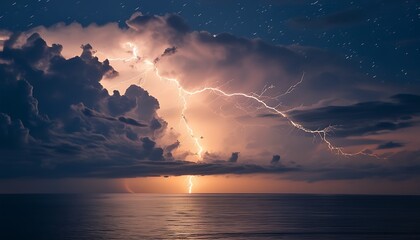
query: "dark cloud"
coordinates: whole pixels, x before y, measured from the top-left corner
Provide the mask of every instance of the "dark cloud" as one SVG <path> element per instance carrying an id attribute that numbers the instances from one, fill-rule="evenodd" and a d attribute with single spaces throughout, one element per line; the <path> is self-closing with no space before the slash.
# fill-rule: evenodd
<path id="1" fill-rule="evenodd" d="M 99 168 L 97 164 L 92 162 L 88 162 L 82 165 L 74 162 L 66 162 L 56 166 L 52 169 L 47 167 L 42 167 L 27 166 L 23 166 L 16 170 L 16 165 L 7 164 L 0 161 L 0 167 L 6 167 L 11 171 L 0 171 L 0 178 L 28 177 L 39 178 L 85 177 L 92 178 L 120 178 L 160 176 L 202 175 L 238 174 L 275 174 L 300 171 L 300 168 L 284 167 L 264 166 L 252 164 L 240 164 L 218 163 L 198 163 L 183 161 L 142 161 L 135 164 L 111 164 L 105 161 Z"/>
<path id="2" fill-rule="evenodd" d="M 73 110 L 80 111 L 84 116 L 94 118 L 99 118 L 110 121 L 119 121 L 126 124 L 138 127 L 146 127 L 147 125 L 140 122 L 134 119 L 122 116 L 115 118 L 101 113 L 94 110 L 88 108 L 81 103 L 77 105 L 73 105 L 72 108 Z"/>
<path id="3" fill-rule="evenodd" d="M 20 120 L 16 120 L 12 121 L 10 117 L 4 113 L 0 113 L 0 148 L 11 149 L 15 149 L 27 144 L 29 135 L 29 130 L 25 128 Z"/>
<path id="4" fill-rule="evenodd" d="M 366 164 L 366 165 L 349 168 L 349 167 L 326 168 L 315 170 L 310 170 L 304 173 L 300 176 L 306 181 L 311 182 L 327 180 L 343 180 L 366 179 L 390 179 L 396 181 L 406 180 L 420 175 L 420 165 L 417 164 L 409 166 L 385 166 L 378 164 Z M 299 178 L 298 173 L 295 177 Z"/>
<path id="5" fill-rule="evenodd" d="M 124 123 L 129 124 L 134 126 L 143 127 L 148 126 L 146 125 L 141 123 L 134 119 L 130 118 L 127 118 L 122 116 L 118 118 L 118 120 Z"/>
<path id="6" fill-rule="evenodd" d="M 162 57 L 169 56 L 176 53 L 177 49 L 176 47 L 173 47 L 165 49 L 164 53 L 160 56 Z"/>
<path id="7" fill-rule="evenodd" d="M 404 144 L 396 142 L 391 141 L 378 145 L 377 149 L 384 149 L 399 148 L 404 146 Z"/>
<path id="8" fill-rule="evenodd" d="M 351 138 L 337 138 L 339 137 L 334 138 L 334 142 L 336 145 L 337 146 L 347 147 L 356 146 L 364 147 L 367 145 L 377 145 L 383 143 L 384 141 L 380 139 L 370 138 L 363 136 L 356 137 L 352 136 Z"/>
<path id="9" fill-rule="evenodd" d="M 130 19 L 125 22 L 131 28 L 136 30 L 137 32 L 142 33 L 146 32 L 152 34 L 156 41 L 164 39 L 168 39 L 170 43 L 175 44 L 180 43 L 185 35 L 191 31 L 190 28 L 183 18 L 175 14 L 167 14 L 163 16 L 149 15 L 144 15 L 140 13 L 134 13 Z"/>
<path id="10" fill-rule="evenodd" d="M 21 36 L 15 34 L 5 42 L 4 50 L 0 52 L 0 135 L 1 175 L 10 177 L 23 176 L 47 175 L 60 177 L 74 175 L 78 170 L 82 174 L 87 169 L 100 171 L 101 166 L 115 166 L 134 163 L 138 161 L 164 161 L 162 148 L 158 147 L 152 137 L 155 131 L 165 129 L 166 123 L 155 113 L 159 106 L 158 100 L 149 95 L 148 92 L 137 86 L 130 86 L 123 96 L 115 91 L 111 97 L 100 83 L 102 78 L 113 78 L 117 73 L 110 65 L 108 61 L 100 62 L 93 54 L 93 48 L 89 44 L 83 45 L 81 55 L 66 60 L 61 54 L 62 46 L 55 44 L 50 46 L 37 34 L 31 35 L 21 47 L 17 42 Z"/>
<path id="11" fill-rule="evenodd" d="M 159 108 L 159 101 L 139 86 L 130 86 L 122 96 L 117 90 L 110 96 L 100 83 L 102 78 L 115 76 L 117 72 L 110 66 L 108 61 L 100 62 L 93 54 L 93 48 L 88 44 L 82 46 L 82 55 L 66 60 L 61 54 L 62 47 L 58 45 L 48 46 L 38 34 L 34 34 L 20 47 L 15 45 L 18 35 L 6 42 L 4 51 L 0 52 L 0 92 L 0 156 L 0 178 L 32 177 L 40 178 L 87 177 L 131 177 L 192 174 L 196 175 L 227 174 L 270 173 L 296 171 L 285 167 L 266 167 L 249 164 L 229 164 L 237 161 L 240 153 L 234 152 L 228 161 L 215 160 L 210 163 L 195 163 L 184 161 L 176 161 L 170 153 L 180 146 L 179 140 L 161 149 L 153 138 L 155 132 L 166 128 L 166 122 L 155 113 Z M 180 23 L 174 22 L 175 26 Z"/>
<path id="12" fill-rule="evenodd" d="M 352 105 L 344 106 L 330 106 L 312 109 L 291 111 L 289 115 L 294 119 L 306 126 L 310 128 L 324 128 L 330 126 L 334 126 L 334 136 L 342 136 L 340 137 L 374 134 L 384 131 L 394 131 L 403 128 L 413 127 L 417 123 L 410 120 L 420 114 L 420 96 L 411 94 L 398 94 L 385 101 L 379 101 L 363 102 Z M 262 117 L 267 117 L 272 115 L 265 115 Z"/>
<path id="13" fill-rule="evenodd" d="M 211 153 L 206 151 L 203 156 L 203 161 L 209 162 L 213 162 L 218 161 L 223 158 L 218 154 L 214 153 Z"/>
<path id="14" fill-rule="evenodd" d="M 190 28 L 183 18 L 177 15 L 171 14 L 170 14 L 165 17 L 168 26 L 174 29 L 178 32 L 182 33 L 186 33 L 190 31 Z"/>
<path id="15" fill-rule="evenodd" d="M 314 169 L 292 168 L 278 164 L 263 166 L 248 164 L 238 164 L 239 152 L 234 152 L 228 160 L 215 154 L 205 153 L 205 162 L 197 163 L 175 160 L 170 152 L 179 147 L 179 142 L 161 148 L 156 142 L 155 133 L 166 128 L 166 122 L 157 115 L 159 101 L 142 88 L 134 85 L 129 87 L 123 95 L 116 91 L 111 95 L 100 84 L 101 78 L 113 78 L 118 74 L 107 61 L 101 62 L 95 57 L 93 48 L 90 44 L 82 45 L 82 54 L 66 60 L 61 54 L 62 46 L 56 44 L 49 46 L 35 33 L 22 45 L 18 44 L 19 34 L 4 43 L 5 48 L 0 54 L 0 169 L 0 177 L 6 178 L 17 177 L 132 177 L 145 176 L 273 173 L 295 172 L 318 175 L 307 179 L 346 179 L 376 177 L 393 177 L 418 175 L 417 164 L 392 166 L 368 165 L 360 167 L 326 168 Z M 213 72 L 231 67 L 227 72 L 240 72 L 235 78 L 241 80 L 231 88 L 239 91 L 246 82 L 256 82 L 261 78 L 261 83 L 266 84 L 268 79 L 281 79 L 285 75 L 295 82 L 305 69 L 305 85 L 298 89 L 297 101 L 308 106 L 321 102 L 320 107 L 290 111 L 289 116 L 308 128 L 317 129 L 331 125 L 335 126 L 334 136 L 360 136 L 411 127 L 417 123 L 413 120 L 419 113 L 419 95 L 400 94 L 383 101 L 359 100 L 368 95 L 371 100 L 384 92 L 360 89 L 360 83 L 366 78 L 353 78 L 345 61 L 330 52 L 314 48 L 298 46 L 274 46 L 259 40 L 251 40 L 228 34 L 213 35 L 206 32 L 189 32 L 189 28 L 181 18 L 175 15 L 155 16 L 145 16 L 136 14 L 126 23 L 138 33 L 151 34 L 154 43 L 160 47 L 157 56 L 161 53 L 168 57 L 162 60 L 160 64 L 169 59 L 182 63 L 182 73 L 197 72 L 190 84 L 200 84 L 203 69 Z M 222 49 L 223 57 L 213 62 L 203 54 L 186 54 L 193 43 L 201 50 Z M 346 100 L 360 103 L 344 106 L 329 105 L 320 101 L 334 96 L 322 94 L 332 92 Z M 340 24 L 351 24 L 347 14 L 326 17 Z M 176 61 L 178 56 L 194 56 L 188 61 Z M 411 159 L 414 155 L 395 156 L 398 160 Z M 280 155 L 273 156 L 272 163 L 280 162 Z M 249 70 L 259 70 L 256 78 Z M 275 69 L 278 73 L 267 73 L 270 68 Z M 195 153 L 187 152 L 182 158 Z M 279 81 L 275 84 L 290 85 Z M 244 59 L 252 64 L 244 64 Z M 179 54 L 172 54 L 179 49 Z"/>
<path id="16" fill-rule="evenodd" d="M 165 151 L 170 152 L 174 151 L 176 149 L 180 146 L 180 142 L 177 140 L 176 142 L 165 147 Z"/>
<path id="17" fill-rule="evenodd" d="M 287 176 L 291 179 L 312 182 L 330 180 L 343 180 L 366 179 L 387 179 L 395 181 L 398 181 L 410 179 L 417 179 L 420 175 L 420 150 L 409 151 L 405 150 L 390 154 L 388 154 L 384 160 L 384 158 L 379 158 L 374 161 L 365 162 L 357 164 L 353 164 L 349 165 L 348 163 L 331 165 L 332 166 L 315 166 L 308 168 L 299 167 L 299 171 Z"/>
<path id="18" fill-rule="evenodd" d="M 271 164 L 278 164 L 279 163 L 281 158 L 280 155 L 275 155 L 272 157 Z"/>
<path id="19" fill-rule="evenodd" d="M 379 122 L 371 125 L 367 125 L 351 126 L 350 125 L 344 126 L 337 126 L 333 131 L 333 136 L 337 137 L 360 136 L 378 134 L 384 132 L 394 131 L 405 128 L 412 127 L 414 126 L 414 123 L 408 122 L 395 123 L 393 122 Z"/>
<path id="20" fill-rule="evenodd" d="M 230 155 L 232 156 L 228 159 L 228 162 L 234 162 L 234 163 L 238 161 L 239 156 L 239 152 L 234 152 Z"/>
<path id="21" fill-rule="evenodd" d="M 136 106 L 136 102 L 134 98 L 129 98 L 126 96 L 121 96 L 119 92 L 115 90 L 112 96 L 110 96 L 107 100 L 108 109 L 111 116 L 117 116 L 127 112 L 134 108 Z"/>
<path id="22" fill-rule="evenodd" d="M 162 122 L 164 121 L 161 119 L 159 119 L 153 118 L 150 123 L 150 127 L 152 130 L 156 130 L 160 129 L 164 127 L 166 127 L 166 122 Z"/>
<path id="23" fill-rule="evenodd" d="M 176 53 L 177 49 L 176 47 L 169 47 L 171 48 L 166 48 L 162 54 L 161 53 L 160 57 L 155 58 L 154 62 L 155 64 L 159 62 L 161 58 L 168 56 L 170 56 Z"/>
<path id="24" fill-rule="evenodd" d="M 186 33 L 190 31 L 189 27 L 186 23 L 184 19 L 177 15 L 173 14 L 168 14 L 164 16 L 150 15 L 143 15 L 138 13 L 133 15 L 130 19 L 126 21 L 127 25 L 137 30 L 137 31 L 141 31 L 145 29 L 149 30 L 151 25 L 162 27 L 168 27 L 173 30 L 180 33 Z"/>
<path id="25" fill-rule="evenodd" d="M 156 114 L 156 111 L 160 108 L 158 100 L 152 96 L 150 96 L 148 92 L 140 87 L 135 85 L 131 85 L 126 91 L 124 96 L 134 100 L 137 103 L 132 112 L 132 115 L 139 119 L 147 121 L 151 121 L 155 118 Z"/>

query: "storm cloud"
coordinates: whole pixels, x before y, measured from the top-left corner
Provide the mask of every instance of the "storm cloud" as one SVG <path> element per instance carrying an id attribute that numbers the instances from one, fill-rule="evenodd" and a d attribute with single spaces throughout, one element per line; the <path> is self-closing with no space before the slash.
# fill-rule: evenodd
<path id="1" fill-rule="evenodd" d="M 156 114 L 160 102 L 139 86 L 131 85 L 122 96 L 117 90 L 111 96 L 99 81 L 104 78 L 113 78 L 118 74 L 107 60 L 101 62 L 92 54 L 93 48 L 90 44 L 82 45 L 81 55 L 66 60 L 61 54 L 62 46 L 57 44 L 50 46 L 37 34 L 33 34 L 19 47 L 15 41 L 19 36 L 12 36 L 5 44 L 4 50 L 0 54 L 1 63 L 0 68 L 0 153 L 2 157 L 0 161 L 0 178 L 32 177 L 39 178 L 96 177 L 104 178 L 194 174 L 201 175 L 226 174 L 271 173 L 292 171 L 296 169 L 265 167 L 253 164 L 233 165 L 223 161 L 197 164 L 185 161 L 175 161 L 170 153 L 181 145 L 179 141 L 162 148 L 153 140 L 153 136 L 167 126 L 166 122 Z M 237 162 L 239 152 L 232 155 L 228 162 Z"/>
<path id="2" fill-rule="evenodd" d="M 37 34 L 33 34 L 20 47 L 16 41 L 17 36 L 13 36 L 6 42 L 0 56 L 0 152 L 3 177 L 34 175 L 48 176 L 64 165 L 69 165 L 68 172 L 81 170 L 88 166 L 116 165 L 145 160 L 163 160 L 163 151 L 150 137 L 156 132 L 165 128 L 166 123 L 155 113 L 159 106 L 159 102 L 139 86 L 132 86 L 122 95 L 116 91 L 111 95 L 100 84 L 101 78 L 114 78 L 118 73 L 110 66 L 109 61 L 100 62 L 92 53 L 92 45 L 82 45 L 81 55 L 66 60 L 61 54 L 62 46 L 57 44 L 50 46 Z M 61 175 L 66 176 L 66 170 Z"/>
<path id="3" fill-rule="evenodd" d="M 249 174 L 256 173 L 298 173 L 311 179 L 346 179 L 376 177 L 418 176 L 417 167 L 409 170 L 409 166 L 419 166 L 417 157 L 412 162 L 396 161 L 390 167 L 384 158 L 371 159 L 364 156 L 346 159 L 332 168 L 329 160 L 342 157 L 333 154 L 323 141 L 313 142 L 314 136 L 292 128 L 285 119 L 266 111 L 257 103 L 248 100 L 226 99 L 218 95 L 205 96 L 189 103 L 188 117 L 196 111 L 202 114 L 201 121 L 208 120 L 209 109 L 201 110 L 197 105 L 203 102 L 216 105 L 215 109 L 232 121 L 214 123 L 206 125 L 214 132 L 215 124 L 221 129 L 215 141 L 220 151 L 206 152 L 201 163 L 187 162 L 184 157 L 197 155 L 194 149 L 174 155 L 184 144 L 174 132 L 165 143 L 160 143 L 161 137 L 169 132 L 167 121 L 158 115 L 162 99 L 136 85 L 130 85 L 123 91 L 113 91 L 111 95 L 101 84 L 105 81 L 111 85 L 120 75 L 108 60 L 100 61 L 98 57 L 104 49 L 118 49 L 112 52 L 138 54 L 132 49 L 122 51 L 121 43 L 136 43 L 141 50 L 136 57 L 136 63 L 154 59 L 161 76 L 176 79 L 187 90 L 197 89 L 202 86 L 222 87 L 227 92 L 242 92 L 261 97 L 270 105 L 285 111 L 289 117 L 306 128 L 319 130 L 332 125 L 335 129 L 329 135 L 333 140 L 352 141 L 352 145 L 371 152 L 393 150 L 402 150 L 385 156 L 400 161 L 417 151 L 403 140 L 381 137 L 385 133 L 398 132 L 405 129 L 417 129 L 420 99 L 415 89 L 404 90 L 391 84 L 380 84 L 370 81 L 342 56 L 324 49 L 297 45 L 271 45 L 259 39 L 248 39 L 226 33 L 212 34 L 208 32 L 192 31 L 179 15 L 150 16 L 136 13 L 127 22 L 127 29 L 114 24 L 83 27 L 77 23 L 69 25 L 58 24 L 49 28 L 39 27 L 28 31 L 29 37 L 22 42 L 23 35 L 13 34 L 4 44 L 4 48 L 0 55 L 0 136 L 1 170 L 1 177 L 127 177 L 173 175 Z M 97 42 L 87 41 L 83 43 L 80 56 L 64 58 L 65 45 L 53 44 L 49 47 L 41 36 L 49 40 L 64 36 L 90 37 Z M 355 11 L 331 17 L 341 24 L 349 24 L 351 16 L 360 14 Z M 293 89 L 293 94 L 282 94 L 301 79 L 302 83 Z M 139 71 L 134 64 L 129 63 L 124 70 Z M 253 121 L 260 121 L 260 128 L 253 130 Z M 369 164 L 361 165 L 353 159 L 363 159 Z M 298 163 L 290 168 L 285 160 Z M 264 163 L 260 164 L 254 156 L 262 158 Z M 204 136 L 199 139 L 204 142 L 211 137 Z M 266 89 L 264 97 L 259 94 L 261 89 Z M 238 164 L 239 150 L 242 158 Z M 247 117 L 240 118 L 239 112 Z M 186 133 L 190 140 L 192 134 Z"/>
<path id="4" fill-rule="evenodd" d="M 399 94 L 393 96 L 388 99 L 381 101 L 363 102 L 352 105 L 342 106 L 332 106 L 310 109 L 290 111 L 290 116 L 299 121 L 312 128 L 324 128 L 330 126 L 334 126 L 334 136 L 339 136 L 343 137 L 350 136 L 357 136 L 371 134 L 376 134 L 385 131 L 396 131 L 400 129 L 416 126 L 418 121 L 414 120 L 420 113 L 420 96 L 411 94 Z"/>

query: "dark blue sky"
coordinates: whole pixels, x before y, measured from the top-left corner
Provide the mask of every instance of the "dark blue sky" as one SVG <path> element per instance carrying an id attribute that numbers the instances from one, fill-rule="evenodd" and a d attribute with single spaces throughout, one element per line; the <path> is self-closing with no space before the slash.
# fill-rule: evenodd
<path id="1" fill-rule="evenodd" d="M 417 85 L 420 81 L 420 71 L 417 66 L 420 61 L 420 1 L 412 0 L 403 1 L 395 0 L 370 0 L 348 1 L 302 0 L 294 1 L 290 0 L 226 1 L 217 0 L 181 1 L 156 0 L 152 1 L 97 1 L 61 1 L 57 0 L 15 1 L 6 0 L 0 3 L 0 28 L 15 31 L 23 30 L 40 25 L 48 26 L 60 22 L 70 23 L 76 21 L 85 25 L 93 23 L 102 24 L 110 22 L 118 22 L 125 27 L 125 22 L 133 12 L 140 11 L 145 14 L 157 14 L 176 13 L 182 16 L 194 30 L 203 30 L 215 33 L 227 32 L 249 38 L 260 38 L 268 42 L 281 45 L 298 44 L 323 48 L 343 54 L 351 62 L 357 65 L 367 75 L 374 79 L 379 78 L 383 81 L 395 81 L 408 88 L 413 84 Z"/>

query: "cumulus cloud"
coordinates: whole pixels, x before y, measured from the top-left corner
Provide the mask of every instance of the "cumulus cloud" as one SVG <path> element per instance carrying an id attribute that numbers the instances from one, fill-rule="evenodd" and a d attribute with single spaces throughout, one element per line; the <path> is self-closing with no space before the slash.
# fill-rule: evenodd
<path id="1" fill-rule="evenodd" d="M 191 139 L 191 133 L 183 138 L 171 137 L 164 141 L 160 139 L 171 122 L 179 121 L 179 116 L 171 118 L 180 104 L 169 91 L 160 85 L 154 91 L 128 83 L 126 88 L 121 87 L 110 94 L 103 84 L 110 86 L 123 74 L 146 71 L 136 64 L 146 60 L 155 62 L 161 76 L 177 79 L 188 90 L 198 89 L 203 86 L 220 87 L 228 92 L 245 92 L 256 96 L 265 88 L 263 99 L 269 104 L 286 111 L 290 117 L 310 129 L 320 129 L 331 125 L 335 126 L 333 137 L 352 146 L 369 145 L 371 152 L 389 149 L 405 149 L 409 144 L 398 147 L 377 146 L 390 141 L 381 134 L 416 128 L 420 105 L 416 89 L 404 90 L 392 83 L 379 85 L 357 70 L 356 66 L 335 53 L 309 46 L 289 45 L 271 45 L 259 39 L 247 39 L 224 33 L 214 35 L 207 32 L 192 31 L 181 17 L 176 15 L 150 16 L 136 13 L 127 22 L 128 28 L 121 28 L 116 24 L 82 26 L 76 23 L 69 25 L 58 24 L 49 28 L 39 27 L 28 31 L 27 38 L 15 34 L 3 43 L 4 49 L 0 54 L 0 148 L 4 157 L 1 163 L 8 172 L 2 172 L 2 176 L 96 176 L 109 177 L 201 174 L 306 172 L 329 165 L 328 159 L 340 158 L 331 154 L 323 142 L 313 142 L 313 137 L 292 129 L 283 118 L 266 111 L 253 101 L 227 100 L 213 94 L 198 96 L 188 103 L 188 118 L 195 113 L 201 114 L 202 127 L 193 124 L 198 136 L 203 136 L 208 145 L 217 149 L 204 154 L 205 163 L 198 164 L 186 161 L 184 157 L 196 155 L 194 150 L 176 152 L 185 145 L 185 139 Z M 254 164 L 230 164 L 238 161 L 239 154 L 243 160 L 264 153 L 263 162 L 278 151 L 285 159 L 297 162 L 305 168 L 294 169 L 279 165 L 280 155 L 274 155 L 270 166 Z M 331 17 L 343 24 L 349 23 L 349 18 L 357 11 Z M 134 62 L 101 60 L 108 58 L 119 59 L 120 55 L 136 58 Z M 83 44 L 80 56 L 73 57 L 68 49 Z M 163 118 L 156 113 L 163 106 L 162 102 L 173 104 L 161 111 L 168 117 Z M 212 111 L 217 112 L 218 123 L 208 124 Z M 304 76 L 298 87 L 293 88 L 293 94 L 282 95 Z M 360 169 L 347 159 L 343 161 L 352 170 Z M 399 152 L 391 156 L 397 160 L 407 156 Z M 58 44 L 47 44 L 40 35 L 50 42 L 64 43 L 64 48 Z M 234 152 L 227 161 L 220 161 L 230 152 Z M 406 142 L 398 138 L 393 138 L 395 143 Z M 151 86 L 157 82 L 149 81 L 145 86 Z M 211 106 L 203 110 L 203 102 Z M 323 172 L 324 178 L 334 177 Z M 137 45 L 137 50 L 126 47 Z M 258 130 L 251 128 L 259 124 Z M 327 171 L 335 171 L 338 167 Z"/>
<path id="2" fill-rule="evenodd" d="M 228 161 L 231 162 L 235 163 L 236 162 L 238 161 L 239 157 L 239 152 L 233 152 L 231 155 L 231 156 Z"/>
<path id="3" fill-rule="evenodd" d="M 13 120 L 7 115 L 3 113 L 0 113 L 0 125 L 1 129 L 0 134 L 0 148 L 6 149 L 8 148 L 12 149 L 16 149 L 23 145 L 27 144 L 29 135 L 29 131 L 25 128 L 20 120 Z"/>
<path id="4" fill-rule="evenodd" d="M 61 55 L 62 46 L 57 44 L 50 46 L 37 34 L 33 34 L 20 46 L 16 45 L 17 36 L 7 41 L 4 50 L 0 53 L 0 57 L 5 63 L 0 65 L 0 130 L 1 178 L 28 177 L 54 178 L 59 177 L 126 177 L 195 174 L 200 175 L 233 173 L 238 174 L 272 172 L 287 172 L 293 169 L 268 168 L 256 165 L 242 165 L 234 167 L 221 162 L 200 164 L 184 161 L 175 161 L 171 155 L 164 156 L 165 152 L 169 154 L 180 146 L 179 141 L 162 148 L 152 139 L 156 132 L 166 127 L 166 122 L 155 113 L 159 108 L 159 102 L 140 86 L 131 85 L 122 96 L 117 90 L 111 95 L 101 86 L 100 79 L 116 77 L 117 73 L 107 60 L 101 63 L 93 54 L 93 48 L 90 44 L 82 45 L 82 55 L 67 59 Z M 233 153 L 230 162 L 236 162 L 240 153 Z"/>
<path id="5" fill-rule="evenodd" d="M 17 46 L 16 36 L 5 42 L 5 46 L 0 56 L 4 63 L 0 64 L 0 146 L 2 158 L 1 164 L 8 166 L 8 174 L 22 175 L 45 168 L 52 172 L 62 164 L 74 165 L 76 170 L 86 164 L 109 162 L 127 161 L 134 162 L 141 160 L 163 160 L 163 149 L 157 146 L 149 137 L 161 128 L 165 128 L 165 122 L 155 113 L 159 106 L 158 101 L 139 86 L 131 86 L 123 96 L 116 92 L 112 95 L 100 85 L 101 78 L 114 78 L 117 73 L 110 65 L 108 61 L 100 62 L 92 53 L 92 46 L 83 44 L 81 55 L 66 60 L 61 54 L 62 46 L 55 44 L 49 47 L 38 34 L 33 34 L 21 46 Z"/>
<path id="6" fill-rule="evenodd" d="M 272 158 L 271 163 L 274 164 L 278 164 L 279 163 L 281 158 L 280 155 L 274 155 Z"/>

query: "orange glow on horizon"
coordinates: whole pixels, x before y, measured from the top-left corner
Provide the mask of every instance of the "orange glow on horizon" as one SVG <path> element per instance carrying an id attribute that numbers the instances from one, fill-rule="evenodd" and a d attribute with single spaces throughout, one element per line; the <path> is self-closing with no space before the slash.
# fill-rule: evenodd
<path id="1" fill-rule="evenodd" d="M 381 179 L 337 180 L 328 180 L 313 182 L 288 180 L 278 178 L 278 176 L 256 174 L 246 176 L 230 175 L 200 176 L 200 181 L 194 182 L 194 193 L 218 193 L 222 194 L 229 193 L 304 193 L 337 194 L 414 194 L 412 193 L 420 194 L 418 186 L 418 178 L 413 180 L 405 180 L 402 182 Z M 122 180 L 122 190 L 128 193 L 124 187 L 125 183 L 129 186 L 133 193 L 174 194 L 189 194 L 185 192 L 185 184 L 189 184 L 184 176 L 166 178 L 160 177 L 131 178 Z"/>

